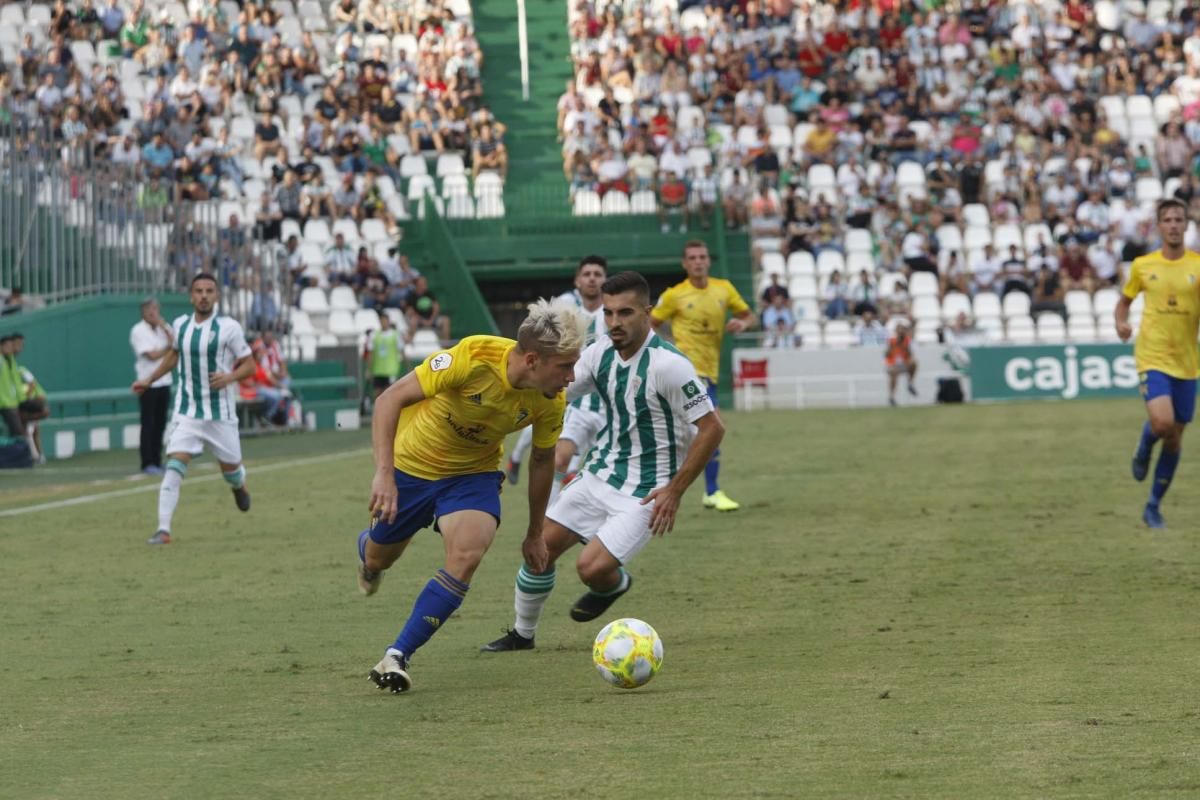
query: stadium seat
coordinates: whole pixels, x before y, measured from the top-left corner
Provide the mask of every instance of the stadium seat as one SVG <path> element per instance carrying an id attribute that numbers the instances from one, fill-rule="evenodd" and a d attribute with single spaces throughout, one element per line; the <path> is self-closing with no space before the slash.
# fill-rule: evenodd
<path id="1" fill-rule="evenodd" d="M 362 239 L 371 244 L 383 241 L 390 241 L 390 237 L 383 221 L 379 219 L 364 219 L 361 225 Z"/>
<path id="2" fill-rule="evenodd" d="M 948 322 L 955 320 L 960 313 L 965 313 L 969 318 L 972 314 L 972 307 L 970 297 L 960 292 L 953 292 L 947 292 L 942 302 L 942 311 L 943 319 Z"/>
<path id="3" fill-rule="evenodd" d="M 1066 326 L 1061 316 L 1056 313 L 1049 312 L 1040 314 L 1036 321 L 1037 341 L 1046 344 L 1060 344 L 1066 342 Z"/>
<path id="4" fill-rule="evenodd" d="M 821 315 L 818 302 L 816 298 L 809 298 L 795 299 L 792 306 L 794 316 L 798 321 L 802 320 L 806 320 L 814 322 L 819 322 Z"/>
<path id="5" fill-rule="evenodd" d="M 1024 250 L 1028 253 L 1036 252 L 1044 241 L 1049 247 L 1053 242 L 1053 237 L 1049 226 L 1043 223 L 1037 223 L 1024 226 L 1023 234 Z"/>
<path id="6" fill-rule="evenodd" d="M 873 254 L 868 252 L 849 252 L 846 257 L 845 270 L 848 275 L 856 275 L 863 270 L 873 274 L 876 270 L 878 266 Z"/>
<path id="7" fill-rule="evenodd" d="M 417 176 L 424 176 L 428 174 L 428 168 L 425 160 L 423 156 L 414 154 L 405 156 L 401 159 L 400 166 L 400 173 L 402 178 L 411 178 Z"/>
<path id="8" fill-rule="evenodd" d="M 1105 288 L 1096 291 L 1092 299 L 1094 312 L 1098 316 L 1109 316 L 1113 315 L 1121 296 L 1120 292 L 1114 288 Z"/>
<path id="9" fill-rule="evenodd" d="M 302 289 L 299 299 L 299 306 L 300 310 L 306 312 L 310 315 L 317 314 L 328 314 L 330 310 L 329 302 L 324 290 L 312 287 Z"/>
<path id="10" fill-rule="evenodd" d="M 323 219 L 310 219 L 305 223 L 304 230 L 304 239 L 308 242 L 324 247 L 332 243 L 332 235 L 330 231 L 328 222 Z"/>
<path id="11" fill-rule="evenodd" d="M 957 250 L 961 251 L 963 248 L 963 236 L 961 231 L 956 225 L 947 223 L 939 226 L 935 232 L 939 247 L 943 249 Z"/>
<path id="12" fill-rule="evenodd" d="M 991 343 L 997 343 L 1003 341 L 1004 336 L 1003 325 L 998 317 L 984 317 L 976 319 L 976 325 L 983 335 L 985 341 Z"/>
<path id="13" fill-rule="evenodd" d="M 990 215 L 986 206 L 978 203 L 964 205 L 962 211 L 962 215 L 965 225 L 969 227 L 974 226 L 979 227 L 990 226 Z"/>
<path id="14" fill-rule="evenodd" d="M 652 214 L 657 212 L 657 201 L 654 192 L 649 190 L 641 190 L 633 193 L 630 198 L 631 213 L 636 214 Z"/>
<path id="15" fill-rule="evenodd" d="M 499 194 L 487 193 L 477 199 L 476 208 L 477 218 L 482 219 L 501 218 L 505 216 L 505 209 L 502 197 Z"/>
<path id="16" fill-rule="evenodd" d="M 799 275 L 790 277 L 788 285 L 789 295 L 794 299 L 814 299 L 818 297 L 817 284 L 815 277 L 811 275 Z"/>
<path id="17" fill-rule="evenodd" d="M 474 195 L 477 199 L 489 194 L 498 196 L 503 194 L 503 182 L 499 175 L 493 172 L 483 172 L 475 179 L 473 191 Z"/>
<path id="18" fill-rule="evenodd" d="M 1162 199 L 1164 194 L 1162 185 L 1158 178 L 1151 176 L 1139 178 L 1136 183 L 1135 195 L 1138 203 L 1150 203 Z"/>
<path id="19" fill-rule="evenodd" d="M 802 348 L 812 349 L 820 346 L 821 342 L 821 328 L 819 323 L 816 318 L 808 319 L 802 319 L 798 318 L 793 328 L 793 332 L 799 339 L 798 346 Z"/>
<path id="20" fill-rule="evenodd" d="M 335 237 L 340 233 L 347 243 L 353 245 L 360 240 L 360 237 L 357 224 L 353 219 L 347 218 L 343 218 L 334 221 L 332 227 L 331 232 Z"/>
<path id="21" fill-rule="evenodd" d="M 618 190 L 609 190 L 603 197 L 601 203 L 601 210 L 604 215 L 625 215 L 629 214 L 631 209 L 629 196 L 623 192 Z"/>
<path id="22" fill-rule="evenodd" d="M 1130 95 L 1126 100 L 1126 115 L 1131 121 L 1139 119 L 1145 119 L 1154 120 L 1154 113 L 1153 102 L 1148 95 Z"/>
<path id="23" fill-rule="evenodd" d="M 445 177 L 442 181 L 442 191 L 441 193 L 444 198 L 449 198 L 456 195 L 470 195 L 470 190 L 467 177 L 462 174 L 455 174 Z"/>
<path id="24" fill-rule="evenodd" d="M 1011 318 L 1007 323 L 1006 338 L 1010 343 L 1019 344 L 1033 344 L 1036 340 L 1036 331 L 1033 320 L 1027 315 Z"/>
<path id="25" fill-rule="evenodd" d="M 328 323 L 328 329 L 330 333 L 340 339 L 344 338 L 357 337 L 359 332 L 355 324 L 353 314 L 351 311 L 343 309 L 336 309 L 331 311 Z"/>
<path id="26" fill-rule="evenodd" d="M 316 330 L 307 312 L 299 309 L 292 309 L 289 316 L 290 328 L 290 333 L 297 336 L 302 335 L 316 335 Z"/>
<path id="27" fill-rule="evenodd" d="M 573 214 L 576 216 L 596 216 L 602 214 L 602 208 L 599 196 L 596 192 L 588 190 L 579 190 L 575 195 L 573 206 Z"/>
<path id="28" fill-rule="evenodd" d="M 1031 304 L 1029 295 L 1019 291 L 1012 291 L 1004 296 L 1002 303 L 1003 316 L 1006 320 L 1010 320 L 1021 317 L 1029 317 Z"/>
<path id="29" fill-rule="evenodd" d="M 1069 320 L 1078 316 L 1082 317 L 1086 317 L 1090 320 L 1093 314 L 1091 295 L 1085 291 L 1077 290 L 1066 292 L 1064 300 Z"/>
<path id="30" fill-rule="evenodd" d="M 822 335 L 822 344 L 827 348 L 847 348 L 857 343 L 857 339 L 848 321 L 842 320 L 831 320 L 825 323 Z"/>
<path id="31" fill-rule="evenodd" d="M 992 230 L 992 243 L 997 253 L 1004 254 L 1008 253 L 1010 245 L 1016 245 L 1019 251 L 1025 251 L 1022 231 L 1018 225 L 1009 223 L 995 226 Z"/>
<path id="32" fill-rule="evenodd" d="M 921 296 L 930 296 L 937 297 L 939 290 L 938 280 L 936 276 L 929 272 L 913 272 L 909 281 L 909 294 L 914 298 Z"/>
<path id="33" fill-rule="evenodd" d="M 1092 317 L 1073 316 L 1069 318 L 1067 326 L 1067 336 L 1070 341 L 1078 343 L 1091 343 L 1097 341 L 1097 332 L 1095 323 Z"/>
<path id="34" fill-rule="evenodd" d="M 760 273 L 769 280 L 771 274 L 777 274 L 782 278 L 787 275 L 786 263 L 782 255 L 778 253 L 764 253 L 761 259 L 760 266 Z"/>
<path id="35" fill-rule="evenodd" d="M 474 201 L 469 194 L 456 194 L 448 198 L 446 209 L 446 216 L 450 219 L 470 219 L 475 217 L 475 205 Z"/>
<path id="36" fill-rule="evenodd" d="M 836 250 L 828 249 L 821 251 L 818 255 L 816 261 L 817 274 L 822 277 L 826 277 L 835 272 L 840 272 L 845 274 L 845 261 L 843 255 Z"/>
<path id="37" fill-rule="evenodd" d="M 437 178 L 444 178 L 454 175 L 462 175 L 466 172 L 462 156 L 455 153 L 446 153 L 440 155 L 437 161 L 436 172 Z"/>
<path id="38" fill-rule="evenodd" d="M 987 245 L 992 243 L 992 229 L 988 226 L 968 226 L 964 232 L 963 245 L 966 250 L 983 249 Z"/>
<path id="39" fill-rule="evenodd" d="M 436 332 L 429 330 L 418 330 L 414 332 L 412 341 L 404 347 L 405 358 L 412 363 L 422 361 L 441 348 Z"/>
<path id="40" fill-rule="evenodd" d="M 378 313 L 373 309 L 357 309 L 354 314 L 354 325 L 357 331 L 361 333 L 377 330 L 380 328 L 380 321 Z"/>
<path id="41" fill-rule="evenodd" d="M 859 228 L 852 228 L 847 230 L 844 241 L 845 250 L 847 254 L 858 252 L 872 253 L 873 249 L 873 243 L 870 231 Z"/>
<path id="42" fill-rule="evenodd" d="M 433 177 L 426 174 L 418 174 L 409 178 L 406 196 L 410 203 L 419 201 L 424 198 L 426 192 L 435 192 L 435 183 Z"/>
<path id="43" fill-rule="evenodd" d="M 942 312 L 941 306 L 935 294 L 934 296 L 913 296 L 911 306 L 912 317 L 919 323 L 926 323 L 935 327 L 941 322 Z"/>
<path id="44" fill-rule="evenodd" d="M 836 176 L 832 167 L 825 164 L 814 164 L 809 168 L 808 175 L 808 181 L 810 192 L 818 188 L 832 188 L 836 187 Z"/>
<path id="45" fill-rule="evenodd" d="M 329 306 L 332 311 L 351 311 L 356 310 L 359 306 L 354 290 L 348 286 L 337 286 L 332 288 L 329 294 Z"/>
<path id="46" fill-rule="evenodd" d="M 898 187 L 924 187 L 926 180 L 925 172 L 920 163 L 913 161 L 903 161 L 897 166 L 896 177 L 896 183 Z"/>
<path id="47" fill-rule="evenodd" d="M 789 276 L 793 277 L 801 275 L 816 275 L 816 263 L 814 258 L 810 252 L 802 250 L 791 253 L 787 258 L 787 272 Z"/>

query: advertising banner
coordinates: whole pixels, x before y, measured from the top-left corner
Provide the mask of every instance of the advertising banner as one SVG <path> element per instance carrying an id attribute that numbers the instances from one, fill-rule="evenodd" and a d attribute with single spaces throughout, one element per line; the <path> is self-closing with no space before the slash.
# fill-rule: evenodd
<path id="1" fill-rule="evenodd" d="M 971 348 L 969 373 L 972 399 L 978 401 L 1022 399 L 1058 399 L 1069 400 L 1078 398 L 1129 395 L 1136 391 L 1139 381 L 1131 344 L 1001 346 Z"/>

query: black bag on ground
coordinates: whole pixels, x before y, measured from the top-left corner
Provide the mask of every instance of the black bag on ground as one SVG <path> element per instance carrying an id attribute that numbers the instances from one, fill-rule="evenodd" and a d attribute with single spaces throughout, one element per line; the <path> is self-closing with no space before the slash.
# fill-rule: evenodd
<path id="1" fill-rule="evenodd" d="M 938 378 L 938 390 L 936 399 L 938 403 L 961 403 L 965 400 L 960 381 L 957 377 Z"/>
<path id="2" fill-rule="evenodd" d="M 32 452 L 27 441 L 23 439 L 8 438 L 0 436 L 0 469 L 25 468 L 32 468 L 33 462 Z"/>

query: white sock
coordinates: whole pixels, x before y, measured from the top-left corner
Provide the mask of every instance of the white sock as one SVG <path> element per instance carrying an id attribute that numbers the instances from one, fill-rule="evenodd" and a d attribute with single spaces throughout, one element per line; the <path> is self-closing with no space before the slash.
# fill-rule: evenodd
<path id="1" fill-rule="evenodd" d="M 158 530 L 170 531 L 173 515 L 179 499 L 182 477 L 175 469 L 167 469 L 164 473 L 159 492 L 158 513 L 159 518 L 158 525 Z"/>
<path id="2" fill-rule="evenodd" d="M 520 635 L 526 638 L 533 638 L 545 604 L 554 586 L 555 574 L 554 570 L 539 575 L 530 573 L 523 564 L 517 576 L 514 605 L 516 615 L 513 629 Z"/>

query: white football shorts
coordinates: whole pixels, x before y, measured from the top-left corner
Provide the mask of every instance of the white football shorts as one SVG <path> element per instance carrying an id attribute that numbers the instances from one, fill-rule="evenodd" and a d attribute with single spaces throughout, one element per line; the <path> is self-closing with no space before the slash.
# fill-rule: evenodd
<path id="1" fill-rule="evenodd" d="M 580 538 L 586 544 L 596 537 L 619 563 L 626 564 L 644 547 L 651 537 L 649 526 L 654 507 L 653 503 L 643 505 L 641 499 L 621 492 L 589 472 L 583 472 L 564 489 L 545 516 L 562 525 Z"/>
<path id="2" fill-rule="evenodd" d="M 176 415 L 168 433 L 166 451 L 168 455 L 174 453 L 202 454 L 205 444 L 209 447 L 214 455 L 220 462 L 228 464 L 241 464 L 242 458 L 238 425 L 237 421 L 211 420 L 200 420 L 185 416 Z"/>

